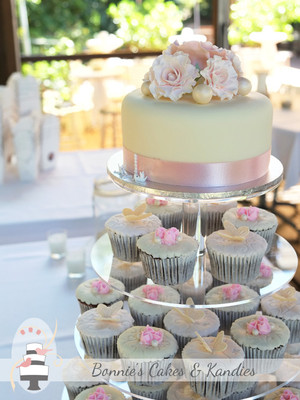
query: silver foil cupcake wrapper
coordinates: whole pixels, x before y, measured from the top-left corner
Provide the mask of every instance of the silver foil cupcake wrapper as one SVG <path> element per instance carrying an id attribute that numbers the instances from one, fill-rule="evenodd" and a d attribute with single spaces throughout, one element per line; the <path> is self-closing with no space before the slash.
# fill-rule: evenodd
<path id="1" fill-rule="evenodd" d="M 205 379 L 194 381 L 190 381 L 190 385 L 193 390 L 201 396 L 207 398 L 214 400 L 215 399 L 223 399 L 228 396 L 235 392 L 238 383 L 234 381 L 228 380 L 224 378 L 219 378 L 212 380 L 205 380 Z"/>
<path id="2" fill-rule="evenodd" d="M 84 335 L 81 332 L 80 334 L 86 354 L 90 357 L 101 359 L 111 359 L 118 358 L 117 342 L 118 336 L 114 336 L 109 338 L 97 338 Z"/>
<path id="3" fill-rule="evenodd" d="M 259 307 L 259 303 L 253 306 L 250 310 L 244 311 L 230 311 L 230 307 L 229 306 L 227 311 L 216 309 L 215 307 L 213 310 L 219 318 L 220 320 L 220 330 L 224 330 L 225 334 L 229 334 L 230 333 L 230 329 L 232 324 L 236 319 L 255 314 Z"/>
<path id="4" fill-rule="evenodd" d="M 259 275 L 261 262 L 264 254 L 262 254 L 250 257 L 246 256 L 242 257 L 233 257 L 229 255 L 221 255 L 217 253 L 211 249 L 208 249 L 209 256 L 211 265 L 211 274 L 217 279 L 223 282 L 228 283 L 238 283 L 242 284 L 253 280 Z"/>
<path id="5" fill-rule="evenodd" d="M 266 252 L 267 253 L 269 252 L 272 246 L 272 244 L 275 232 L 276 232 L 277 226 L 275 226 L 271 228 L 270 229 L 253 231 L 255 233 L 256 233 L 262 237 L 267 241 L 268 245 Z"/>
<path id="6" fill-rule="evenodd" d="M 126 291 L 129 292 L 133 290 L 142 285 L 146 284 L 147 280 L 147 277 L 142 275 L 136 277 L 132 277 L 114 276 L 111 272 L 110 277 L 118 279 L 120 281 L 124 284 L 125 288 Z"/>
<path id="7" fill-rule="evenodd" d="M 117 233 L 107 230 L 110 240 L 112 248 L 113 253 L 115 257 L 121 260 L 129 262 L 135 262 L 140 260 L 139 251 L 136 245 L 139 236 L 135 237 L 126 236 L 118 235 Z"/>
<path id="8" fill-rule="evenodd" d="M 130 312 L 132 316 L 135 321 L 137 326 L 144 326 L 148 325 L 160 328 L 164 328 L 163 324 L 163 320 L 166 314 L 170 309 L 166 307 L 165 313 L 161 313 L 160 315 L 146 315 L 135 311 L 134 309 L 130 308 Z"/>
<path id="9" fill-rule="evenodd" d="M 134 385 L 134 386 L 129 383 L 130 390 L 133 394 L 132 399 L 135 400 L 135 399 L 140 400 L 133 395 L 136 394 L 150 399 L 157 400 L 166 400 L 167 392 L 169 387 L 164 385 L 163 389 L 155 386 L 152 386 L 153 390 L 149 389 L 149 388 L 150 387 L 145 385 L 138 385 L 140 386 Z M 144 389 L 144 386 L 146 386 L 148 389 Z"/>
<path id="10" fill-rule="evenodd" d="M 196 260 L 196 253 L 191 253 L 186 256 L 177 257 L 162 259 L 153 257 L 141 251 L 140 254 L 141 260 L 145 271 L 145 275 L 149 278 L 155 283 L 162 285 L 175 285 L 186 282 L 188 280 L 192 277 L 194 271 Z"/>
<path id="11" fill-rule="evenodd" d="M 179 213 L 165 214 L 161 215 L 157 215 L 160 220 L 161 220 L 162 224 L 163 227 L 167 229 L 174 227 L 178 229 L 179 230 L 181 229 L 182 217 L 182 212 L 177 212 Z"/>
<path id="12" fill-rule="evenodd" d="M 254 370 L 256 374 L 265 374 L 274 373 L 280 366 L 283 360 L 284 355 L 287 345 L 277 347 L 271 350 L 262 350 L 255 348 L 248 347 L 241 345 L 244 351 L 247 367 Z"/>

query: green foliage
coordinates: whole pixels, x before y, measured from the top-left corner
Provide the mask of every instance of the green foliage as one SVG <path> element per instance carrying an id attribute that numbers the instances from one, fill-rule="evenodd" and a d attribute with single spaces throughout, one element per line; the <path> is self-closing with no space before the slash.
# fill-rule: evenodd
<path id="1" fill-rule="evenodd" d="M 287 33 L 289 41 L 292 39 L 293 26 L 291 25 L 300 22 L 300 5 L 299 0 L 237 0 L 231 7 L 231 11 L 230 15 L 232 22 L 229 28 L 229 36 L 228 36 L 230 44 L 252 44 L 249 38 L 250 32 L 258 32 L 262 30 L 265 25 L 273 26 L 274 31 Z"/>
<path id="2" fill-rule="evenodd" d="M 34 77 L 40 81 L 42 91 L 49 89 L 57 91 L 60 95 L 62 99 L 66 101 L 70 99 L 70 86 L 68 83 L 69 69 L 69 65 L 67 61 L 39 61 L 32 64 L 30 63 L 24 63 L 22 66 L 22 73 L 25 75 L 30 75 Z"/>
<path id="3" fill-rule="evenodd" d="M 182 16 L 180 11 L 176 5 L 171 1 L 155 0 L 145 0 L 138 4 L 133 0 L 121 0 L 118 5 L 112 4 L 109 7 L 107 12 L 109 16 L 113 18 L 113 22 L 117 25 L 118 29 L 116 35 L 122 39 L 125 45 L 129 46 L 132 51 L 137 51 L 138 49 L 151 50 L 161 50 L 167 46 L 169 36 L 173 35 L 182 29 Z"/>

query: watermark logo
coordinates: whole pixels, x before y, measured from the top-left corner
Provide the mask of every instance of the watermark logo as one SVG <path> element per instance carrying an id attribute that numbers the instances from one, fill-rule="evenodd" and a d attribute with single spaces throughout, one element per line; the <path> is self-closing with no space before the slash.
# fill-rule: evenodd
<path id="1" fill-rule="evenodd" d="M 12 348 L 12 359 L 14 362 L 10 372 L 10 380 L 13 391 L 15 389 L 15 382 L 17 381 L 23 389 L 29 392 L 36 392 L 45 389 L 51 379 L 51 366 L 59 366 L 61 358 L 56 351 L 55 337 L 57 332 L 57 323 L 53 332 L 43 320 L 36 318 L 30 318 L 23 322 L 19 327 L 14 337 Z"/>

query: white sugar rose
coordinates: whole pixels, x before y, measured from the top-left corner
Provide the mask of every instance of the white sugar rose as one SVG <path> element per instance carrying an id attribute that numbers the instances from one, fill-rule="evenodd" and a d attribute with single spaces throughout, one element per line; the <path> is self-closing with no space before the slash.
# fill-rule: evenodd
<path id="1" fill-rule="evenodd" d="M 205 81 L 204 83 L 210 86 L 213 92 L 213 95 L 220 97 L 221 100 L 228 99 L 232 99 L 233 95 L 236 95 L 238 91 L 238 77 L 237 73 L 234 68 L 231 61 L 227 59 L 223 59 L 219 55 L 214 55 L 214 57 L 207 60 L 207 67 L 201 71 L 201 75 L 204 77 Z"/>
<path id="2" fill-rule="evenodd" d="M 149 73 L 149 79 L 150 83 L 149 88 L 151 93 L 156 100 L 162 97 L 170 98 L 172 101 L 176 101 L 181 98 L 183 94 L 192 92 L 193 87 L 196 83 L 195 79 L 200 76 L 196 67 L 192 65 L 189 56 L 181 51 L 179 51 L 173 54 L 163 54 L 155 59 Z"/>

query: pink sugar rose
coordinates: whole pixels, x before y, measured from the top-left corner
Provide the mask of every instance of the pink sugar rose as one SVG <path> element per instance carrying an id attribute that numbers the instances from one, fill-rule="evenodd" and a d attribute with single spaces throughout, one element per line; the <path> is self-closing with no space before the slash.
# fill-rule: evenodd
<path id="1" fill-rule="evenodd" d="M 222 290 L 224 298 L 229 300 L 233 301 L 239 298 L 241 291 L 242 288 L 241 285 L 237 284 L 231 284 L 233 285 L 226 286 L 222 288 Z"/>
<path id="2" fill-rule="evenodd" d="M 99 279 L 92 282 L 92 288 L 95 288 L 99 294 L 106 294 L 110 292 L 110 286 L 105 282 Z"/>
<path id="3" fill-rule="evenodd" d="M 249 334 L 256 335 L 266 335 L 270 333 L 271 332 L 271 328 L 267 318 L 261 315 L 255 320 L 250 321 L 252 322 L 247 323 L 247 331 Z"/>
<path id="4" fill-rule="evenodd" d="M 263 263 L 261 263 L 260 268 L 260 275 L 265 278 L 268 278 L 272 276 L 272 269 L 267 265 Z"/>
<path id="5" fill-rule="evenodd" d="M 280 400 L 299 400 L 299 397 L 290 390 L 288 389 L 284 390 L 284 391 L 280 397 Z"/>
<path id="6" fill-rule="evenodd" d="M 236 95 L 238 91 L 238 85 L 237 74 L 230 61 L 221 57 L 215 54 L 214 57 L 207 60 L 207 67 L 201 71 L 201 75 L 205 78 L 205 84 L 211 87 L 214 96 L 218 96 L 221 100 L 228 99 L 232 99 L 233 95 Z"/>
<path id="7" fill-rule="evenodd" d="M 259 208 L 250 206 L 251 207 L 241 207 L 237 209 L 237 216 L 242 220 L 255 221 L 258 219 L 259 215 Z"/>
<path id="8" fill-rule="evenodd" d="M 179 230 L 177 228 L 173 227 L 168 229 L 160 227 L 161 228 L 157 228 L 155 232 L 155 238 L 159 240 L 161 244 L 170 246 L 176 244 L 179 238 L 180 234 Z"/>
<path id="9" fill-rule="evenodd" d="M 156 346 L 162 343 L 163 339 L 163 332 L 160 330 L 155 330 L 151 327 L 148 324 L 145 329 L 141 332 L 140 339 L 140 343 L 144 345 L 151 346 L 149 345 Z"/>
<path id="10" fill-rule="evenodd" d="M 206 67 L 207 60 L 209 57 L 209 52 L 205 49 L 203 42 L 189 41 L 190 42 L 185 42 L 179 46 L 178 42 L 174 42 L 162 53 L 168 55 L 172 55 L 179 51 L 186 53 L 189 57 L 191 61 L 192 65 L 201 69 Z"/>
<path id="11" fill-rule="evenodd" d="M 100 388 L 97 388 L 95 392 L 89 395 L 88 400 L 110 400 L 110 396 L 108 395 L 107 394 L 103 388 L 99 387 Z"/>
<path id="12" fill-rule="evenodd" d="M 171 55 L 164 53 L 155 59 L 150 69 L 148 77 L 150 82 L 149 89 L 154 98 L 158 99 L 162 97 L 170 98 L 172 101 L 176 101 L 181 98 L 184 93 L 191 93 L 196 83 L 195 79 L 199 77 L 199 73 L 196 67 L 193 66 L 188 55 L 180 51 L 179 51 Z"/>
<path id="13" fill-rule="evenodd" d="M 153 300 L 157 300 L 159 299 L 159 295 L 163 293 L 164 291 L 165 290 L 161 287 L 153 285 L 147 285 L 143 287 L 143 293 L 144 293 L 146 298 L 149 299 Z"/>

